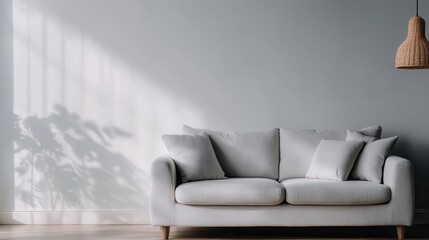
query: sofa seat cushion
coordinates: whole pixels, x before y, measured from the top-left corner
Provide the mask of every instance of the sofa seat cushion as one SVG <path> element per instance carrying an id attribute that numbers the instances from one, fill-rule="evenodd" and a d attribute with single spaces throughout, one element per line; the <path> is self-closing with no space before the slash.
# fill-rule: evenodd
<path id="1" fill-rule="evenodd" d="M 200 181 L 184 183 L 180 185 L 176 188 L 175 195 L 176 201 L 179 203 L 189 205 L 265 205 L 277 205 L 283 202 L 285 198 L 285 194 L 284 187 L 276 181 L 270 179 L 258 178 L 228 178 L 230 179 L 212 180 Z"/>
<path id="2" fill-rule="evenodd" d="M 293 205 L 369 205 L 386 203 L 390 200 L 391 194 L 390 188 L 386 185 L 365 181 L 341 181 L 325 180 L 315 179 L 298 178 L 282 181 L 281 184 L 285 187 L 286 193 L 286 202 Z"/>

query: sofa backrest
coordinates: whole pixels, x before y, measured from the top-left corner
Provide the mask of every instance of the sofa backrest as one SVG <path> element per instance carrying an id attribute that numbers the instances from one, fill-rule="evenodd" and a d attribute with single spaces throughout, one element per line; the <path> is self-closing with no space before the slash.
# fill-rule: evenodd
<path id="1" fill-rule="evenodd" d="M 265 131 L 240 133 L 230 132 L 220 132 L 204 129 L 200 129 L 194 128 L 184 125 L 181 130 L 182 133 L 187 134 L 196 134 L 206 132 L 209 136 L 219 162 L 227 177 L 255 177 L 268 178 L 277 180 L 279 176 L 279 129 L 273 129 Z"/>
<path id="2" fill-rule="evenodd" d="M 312 160 L 315 151 L 319 143 L 322 139 L 333 140 L 345 140 L 347 135 L 347 130 L 332 130 L 310 129 L 300 129 L 302 130 L 286 129 L 281 128 L 280 131 L 280 158 L 279 177 L 279 181 L 291 178 L 301 178 L 305 176 Z M 374 126 L 358 130 L 354 130 L 368 136 L 380 138 L 381 134 L 381 126 Z"/>

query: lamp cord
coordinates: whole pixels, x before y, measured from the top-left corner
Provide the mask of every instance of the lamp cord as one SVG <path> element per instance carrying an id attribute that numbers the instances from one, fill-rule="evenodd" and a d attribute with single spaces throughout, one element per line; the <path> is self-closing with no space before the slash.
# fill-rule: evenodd
<path id="1" fill-rule="evenodd" d="M 416 0 L 416 16 L 420 16 L 418 14 L 418 8 L 419 2 L 420 1 Z"/>

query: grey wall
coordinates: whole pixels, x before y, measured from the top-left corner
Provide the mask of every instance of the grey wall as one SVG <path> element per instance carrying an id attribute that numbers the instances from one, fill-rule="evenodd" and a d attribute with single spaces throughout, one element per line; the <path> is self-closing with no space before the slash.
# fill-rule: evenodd
<path id="1" fill-rule="evenodd" d="M 13 209 L 14 205 L 14 174 L 13 151 L 13 78 L 13 41 L 12 34 L 13 30 L 12 25 L 12 1 L 9 0 L 0 1 L 0 57 L 0 108 L 1 112 L 0 123 L 0 174 L 0 211 Z"/>
<path id="2" fill-rule="evenodd" d="M 223 130 L 245 131 L 277 127 L 300 128 L 358 128 L 378 124 L 383 126 L 383 136 L 400 135 L 395 153 L 412 160 L 416 171 L 416 208 L 429 209 L 428 181 L 429 163 L 429 129 L 427 125 L 429 117 L 429 75 L 427 70 L 411 71 L 394 69 L 394 62 L 397 46 L 405 39 L 408 21 L 414 14 L 414 3 L 401 0 L 347 0 L 229 1 L 225 0 L 199 1 L 76 0 L 72 1 L 38 0 L 16 0 L 14 4 L 15 82 L 14 112 L 24 119 L 35 116 L 57 130 L 75 116 L 83 127 L 72 127 L 61 134 L 71 152 L 72 157 L 65 157 L 56 151 L 53 160 L 57 166 L 65 162 L 83 167 L 81 159 L 89 159 L 103 168 L 122 161 L 118 168 L 140 169 L 133 173 L 135 178 L 123 180 L 126 186 L 142 185 L 123 193 L 120 185 L 109 195 L 83 187 L 87 183 L 74 181 L 50 191 L 59 194 L 59 204 L 52 204 L 52 196 L 43 190 L 34 192 L 37 186 L 47 183 L 47 172 L 39 171 L 36 186 L 16 187 L 30 192 L 31 197 L 41 199 L 42 203 L 25 200 L 19 190 L 15 198 L 16 209 L 31 211 L 35 209 L 44 210 L 147 211 L 147 201 L 131 206 L 125 206 L 131 199 L 147 197 L 149 165 L 155 156 L 165 151 L 159 138 L 162 133 L 177 132 L 181 124 Z M 103 141 L 108 132 L 97 135 L 106 126 L 114 126 L 123 138 Z M 99 181 L 114 174 L 115 168 L 101 174 L 83 171 L 78 174 Z M 422 1 L 420 5 L 421 16 L 429 20 L 429 2 Z M 16 186 L 29 180 L 17 172 L 15 176 Z M 69 129 L 82 135 L 67 142 Z M 27 161 L 20 156 L 15 155 L 15 166 Z M 62 191 L 67 187 L 76 194 L 71 197 Z M 107 202 L 95 201 L 91 196 L 104 198 Z M 2 111 L 8 113 L 11 106 L 2 106 Z M 99 183 L 90 185 L 93 189 L 101 187 Z M 88 142 L 98 151 L 88 149 Z M 80 197 L 87 200 L 77 201 L 72 197 Z M 86 141 L 75 144 L 82 136 Z M 61 158 L 60 164 L 54 161 Z"/>

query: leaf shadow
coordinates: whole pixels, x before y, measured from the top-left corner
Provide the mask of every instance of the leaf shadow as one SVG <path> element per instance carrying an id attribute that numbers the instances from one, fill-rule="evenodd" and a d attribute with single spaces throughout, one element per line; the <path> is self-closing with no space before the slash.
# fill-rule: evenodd
<path id="1" fill-rule="evenodd" d="M 146 206 L 148 197 L 143 187 L 145 175 L 134 163 L 113 147 L 115 141 L 120 141 L 132 138 L 132 134 L 116 127 L 108 126 L 98 126 L 95 122 L 81 119 L 76 113 L 71 113 L 63 105 L 55 105 L 52 113 L 46 117 L 40 117 L 36 115 L 23 117 L 15 114 L 14 129 L 15 155 L 15 169 L 17 181 L 16 186 L 16 195 L 29 209 L 47 209 L 52 210 L 73 209 L 110 210 L 140 210 Z M 118 218 L 117 220 L 126 221 Z"/>

